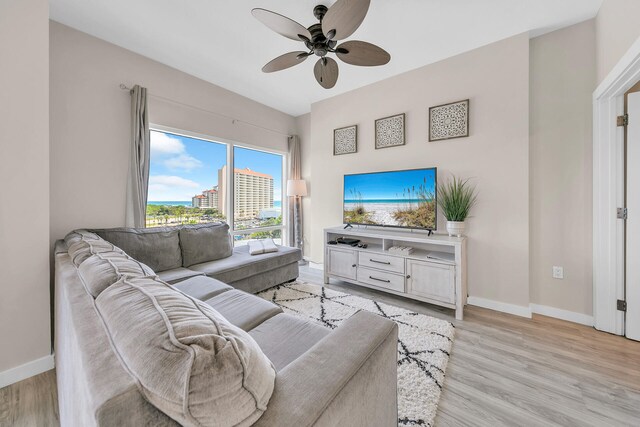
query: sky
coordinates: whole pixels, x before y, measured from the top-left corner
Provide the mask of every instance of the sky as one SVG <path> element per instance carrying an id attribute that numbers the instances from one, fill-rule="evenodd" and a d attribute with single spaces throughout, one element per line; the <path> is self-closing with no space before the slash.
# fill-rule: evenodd
<path id="1" fill-rule="evenodd" d="M 352 175 L 345 175 L 344 180 L 344 191 L 345 199 L 353 199 L 351 190 L 358 191 L 362 194 L 362 200 L 381 199 L 403 199 L 402 193 L 404 189 L 415 186 L 416 190 L 423 183 L 426 177 L 426 186 L 429 191 L 435 192 L 435 169 L 418 169 L 413 170 Z"/>
<path id="2" fill-rule="evenodd" d="M 223 144 L 156 131 L 151 131 L 151 156 L 148 201 L 190 201 L 193 196 L 218 184 L 218 171 L 226 162 L 226 155 L 227 145 Z M 274 200 L 280 200 L 282 180 L 282 156 L 239 147 L 234 147 L 235 167 L 243 169 L 248 167 L 252 170 L 272 175 L 274 179 Z"/>

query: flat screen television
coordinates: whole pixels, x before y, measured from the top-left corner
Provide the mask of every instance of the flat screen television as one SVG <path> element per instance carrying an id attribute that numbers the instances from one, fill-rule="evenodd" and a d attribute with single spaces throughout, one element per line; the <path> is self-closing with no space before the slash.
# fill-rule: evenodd
<path id="1" fill-rule="evenodd" d="M 344 175 L 343 204 L 343 220 L 344 224 L 424 229 L 429 230 L 435 230 L 437 226 L 436 191 L 437 183 L 437 168 L 418 169 Z"/>

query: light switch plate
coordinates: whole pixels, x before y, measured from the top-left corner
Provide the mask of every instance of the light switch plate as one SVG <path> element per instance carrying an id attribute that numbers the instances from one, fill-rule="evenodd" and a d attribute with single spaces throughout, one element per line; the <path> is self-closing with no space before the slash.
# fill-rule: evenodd
<path id="1" fill-rule="evenodd" d="M 553 266 L 552 273 L 553 278 L 558 279 L 563 279 L 564 277 L 563 267 L 559 266 Z"/>

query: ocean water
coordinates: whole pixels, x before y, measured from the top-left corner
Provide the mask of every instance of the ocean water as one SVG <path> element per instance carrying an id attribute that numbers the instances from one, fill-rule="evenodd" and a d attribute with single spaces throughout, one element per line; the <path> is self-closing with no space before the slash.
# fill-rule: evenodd
<path id="1" fill-rule="evenodd" d="M 182 206 L 191 207 L 193 202 L 189 201 L 148 201 L 148 205 L 170 206 Z M 281 206 L 281 201 L 274 201 L 274 208 L 280 208 Z"/>
<path id="2" fill-rule="evenodd" d="M 409 199 L 403 198 L 405 199 L 365 199 L 361 200 L 353 199 L 344 199 L 344 203 L 349 205 L 361 203 L 364 204 L 399 204 L 403 205 L 411 203 L 418 203 L 423 201 L 420 199 Z"/>
<path id="3" fill-rule="evenodd" d="M 169 206 L 184 206 L 191 207 L 192 204 L 191 201 L 148 201 L 147 203 L 148 205 Z"/>

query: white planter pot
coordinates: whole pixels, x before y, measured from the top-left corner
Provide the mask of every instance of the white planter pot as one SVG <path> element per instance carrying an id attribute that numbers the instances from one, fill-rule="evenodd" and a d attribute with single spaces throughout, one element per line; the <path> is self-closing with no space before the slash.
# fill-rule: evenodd
<path id="1" fill-rule="evenodd" d="M 449 236 L 452 236 L 461 237 L 464 235 L 465 227 L 465 222 L 463 221 L 447 221 L 447 225 L 446 226 Z"/>

